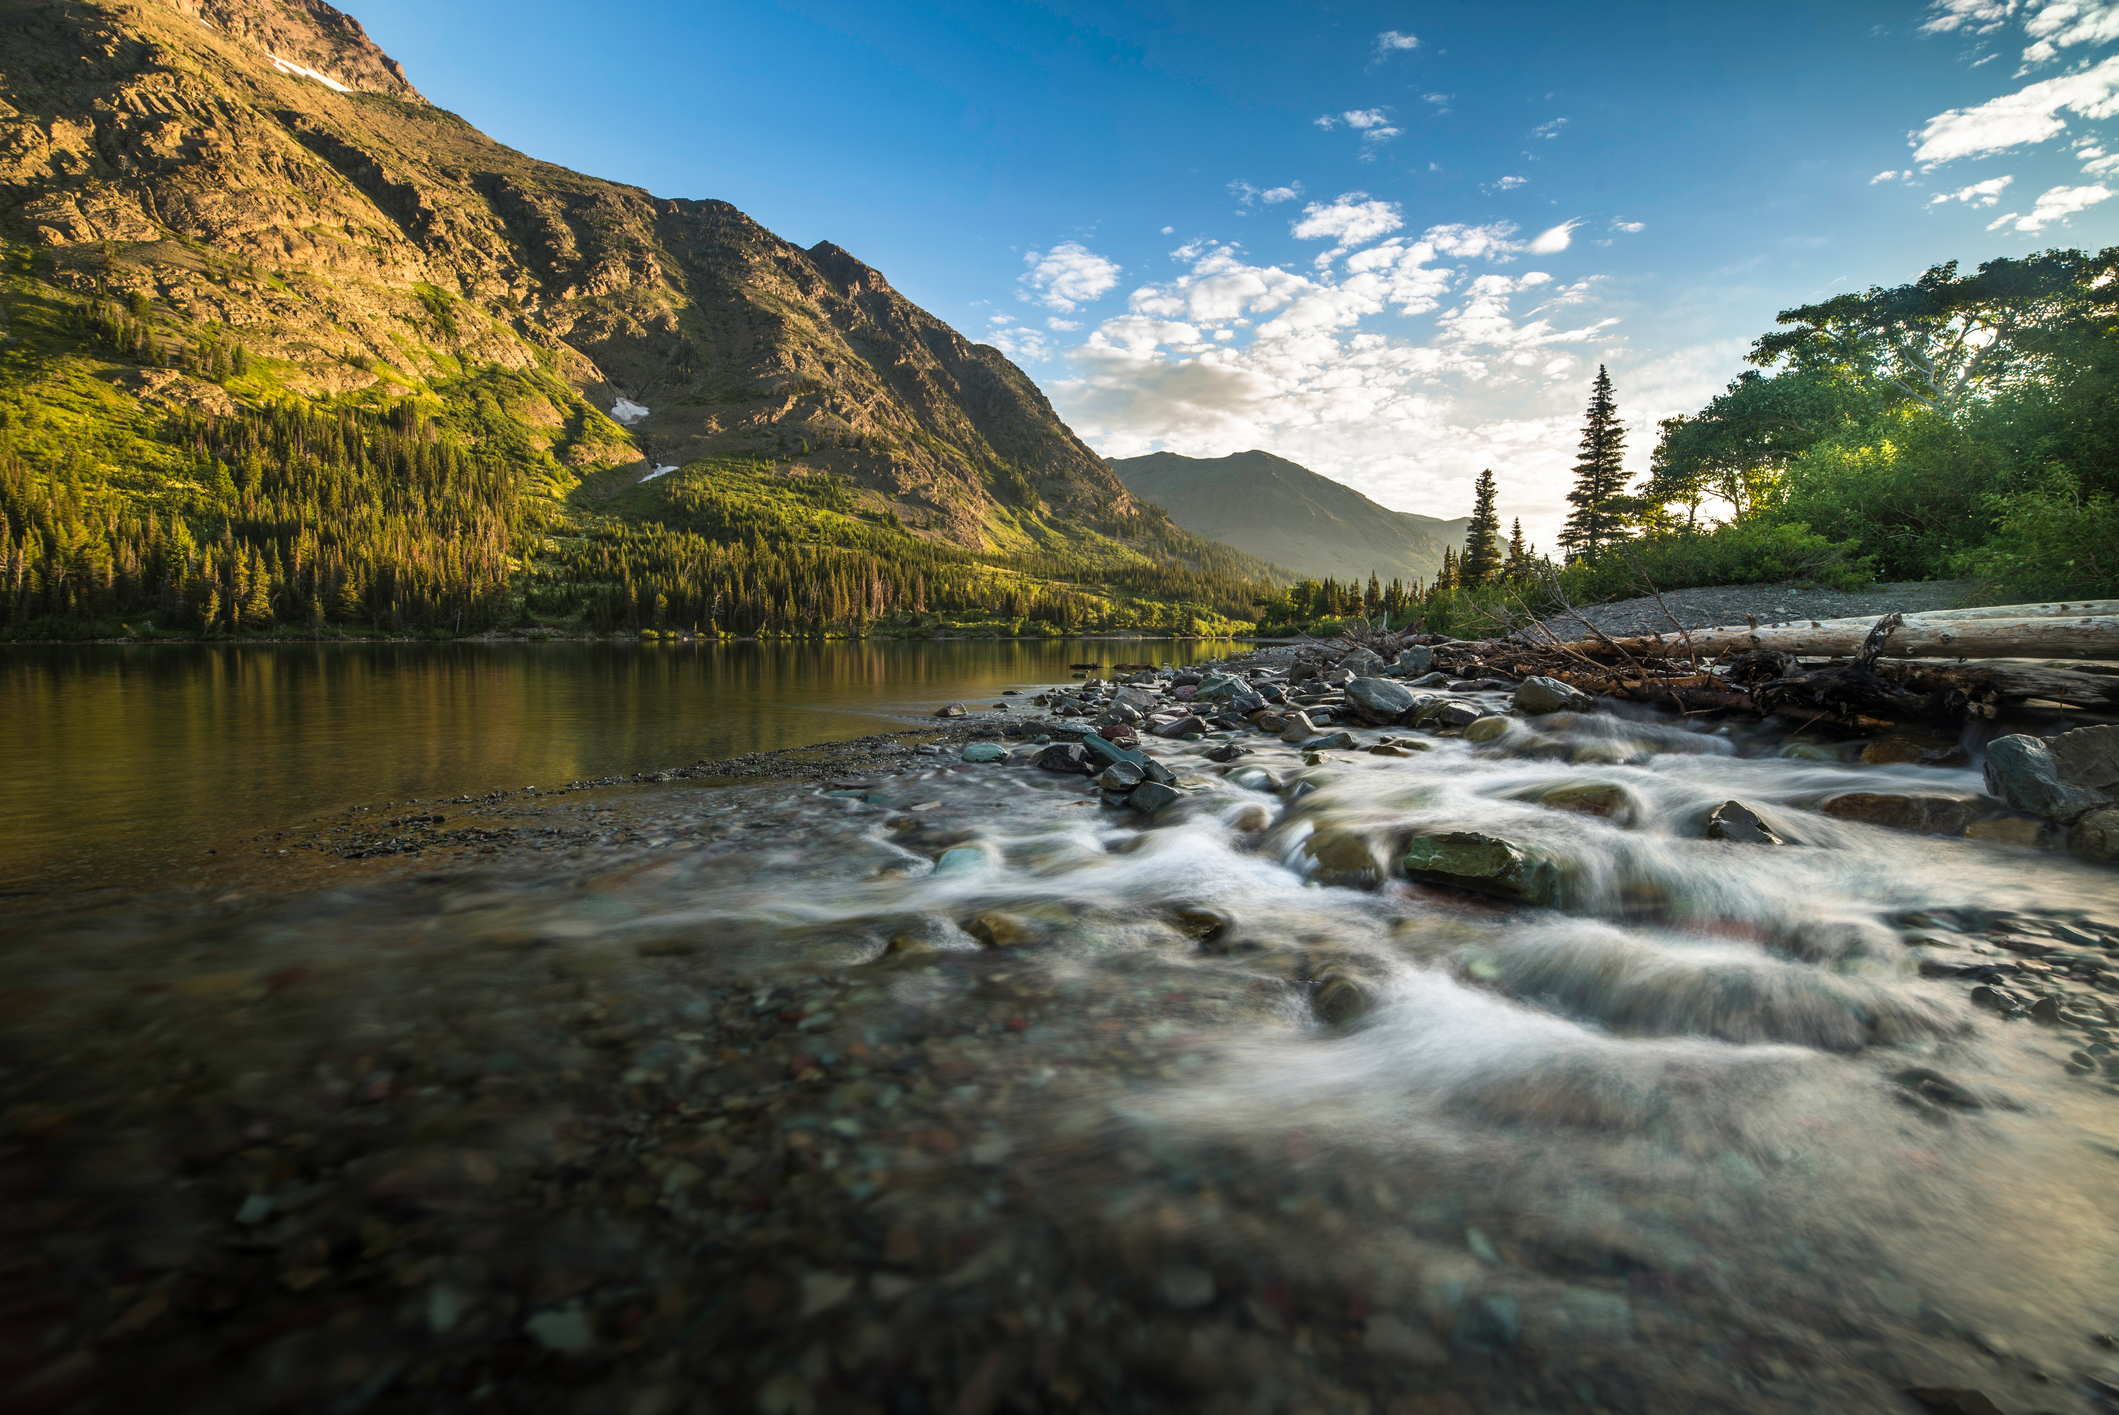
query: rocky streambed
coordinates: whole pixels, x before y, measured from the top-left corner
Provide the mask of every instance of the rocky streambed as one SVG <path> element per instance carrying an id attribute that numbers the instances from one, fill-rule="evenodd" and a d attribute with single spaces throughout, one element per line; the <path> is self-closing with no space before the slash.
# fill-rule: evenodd
<path id="1" fill-rule="evenodd" d="M 1980 1409 L 2092 1411 L 2112 1388 L 2119 1317 L 2119 1061 L 2119 875 L 2060 850 L 2047 819 L 1993 797 L 1959 743 L 1876 746 L 1581 702 L 1566 686 L 1426 678 L 1418 662 L 1302 669 L 1270 654 L 1223 672 L 1086 679 L 888 739 L 543 792 L 423 804 L 278 845 L 244 887 L 107 900 L 13 930 L 1 1157 L 11 1406 L 58 1410 L 958 1411 L 1112 1409 L 1459 1411 Z"/>

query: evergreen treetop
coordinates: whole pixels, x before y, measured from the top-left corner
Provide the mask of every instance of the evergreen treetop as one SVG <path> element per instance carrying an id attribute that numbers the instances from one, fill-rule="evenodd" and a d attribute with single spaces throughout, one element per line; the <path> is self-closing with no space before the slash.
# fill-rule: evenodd
<path id="1" fill-rule="evenodd" d="M 1558 538 L 1570 561 L 1578 559 L 1594 564 L 1604 547 L 1625 537 L 1625 524 L 1618 503 L 1624 492 L 1626 476 L 1623 466 L 1625 433 L 1616 411 L 1615 392 L 1606 367 L 1600 365 L 1593 383 L 1576 465 L 1574 489 L 1566 497 L 1573 509 Z"/>
<path id="2" fill-rule="evenodd" d="M 1502 552 L 1497 506 L 1497 486 L 1492 470 L 1482 470 L 1475 483 L 1475 503 L 1468 527 L 1464 552 L 1458 563 L 1458 580 L 1464 587 L 1475 587 L 1492 581 L 1502 569 Z"/>

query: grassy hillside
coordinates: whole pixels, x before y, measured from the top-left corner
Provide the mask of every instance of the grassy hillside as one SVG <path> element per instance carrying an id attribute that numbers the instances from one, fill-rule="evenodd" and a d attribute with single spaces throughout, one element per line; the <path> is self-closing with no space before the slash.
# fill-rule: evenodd
<path id="1" fill-rule="evenodd" d="M 427 103 L 351 19 L 310 0 L 212 0 L 213 23 L 147 0 L 25 0 L 0 17 L 0 255 L 0 636 L 69 636 L 115 632 L 456 632 L 506 626 L 781 633 L 1224 626 L 1270 592 L 1271 565 L 1190 535 L 1129 493 L 998 350 L 968 342 L 838 246 L 792 247 L 725 203 L 665 200 L 516 154 Z M 336 77 L 337 89 L 275 69 L 265 43 Z"/>

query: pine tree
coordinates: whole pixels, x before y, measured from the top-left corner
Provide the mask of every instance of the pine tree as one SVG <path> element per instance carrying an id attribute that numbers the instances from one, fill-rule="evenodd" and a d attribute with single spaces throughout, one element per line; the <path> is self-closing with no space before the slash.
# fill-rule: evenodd
<path id="1" fill-rule="evenodd" d="M 1573 508 L 1558 539 L 1571 560 L 1580 559 L 1593 564 L 1604 546 L 1624 538 L 1624 528 L 1612 504 L 1624 491 L 1625 475 L 1623 468 L 1624 430 L 1617 416 L 1613 386 L 1605 367 L 1600 365 L 1591 393 L 1575 471 L 1576 485 L 1567 498 Z"/>
<path id="2" fill-rule="evenodd" d="M 1459 575 L 1458 561 L 1453 548 L 1445 545 L 1442 563 L 1437 573 L 1434 587 L 1440 591 L 1457 588 Z"/>
<path id="3" fill-rule="evenodd" d="M 1482 471 L 1475 483 L 1475 504 L 1467 531 L 1464 553 L 1458 562 L 1458 580 L 1467 588 L 1486 584 L 1497 576 L 1502 564 L 1498 514 L 1496 509 L 1497 487 L 1493 473 L 1489 469 Z"/>
<path id="4" fill-rule="evenodd" d="M 1506 578 L 1512 582 L 1518 582 L 1528 576 L 1531 553 L 1525 539 L 1519 518 L 1515 518 L 1512 523 L 1504 573 Z"/>

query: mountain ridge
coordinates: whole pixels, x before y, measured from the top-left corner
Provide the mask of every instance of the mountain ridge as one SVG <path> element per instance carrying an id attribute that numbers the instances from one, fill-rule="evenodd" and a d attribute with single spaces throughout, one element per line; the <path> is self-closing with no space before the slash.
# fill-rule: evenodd
<path id="1" fill-rule="evenodd" d="M 1134 493 L 1165 510 L 1182 528 L 1316 578 L 1361 582 L 1370 575 L 1431 583 L 1446 547 L 1461 543 L 1470 518 L 1451 520 L 1389 510 L 1348 486 L 1271 453 L 1254 449 L 1207 460 L 1166 452 L 1111 460 L 1112 468 Z"/>

